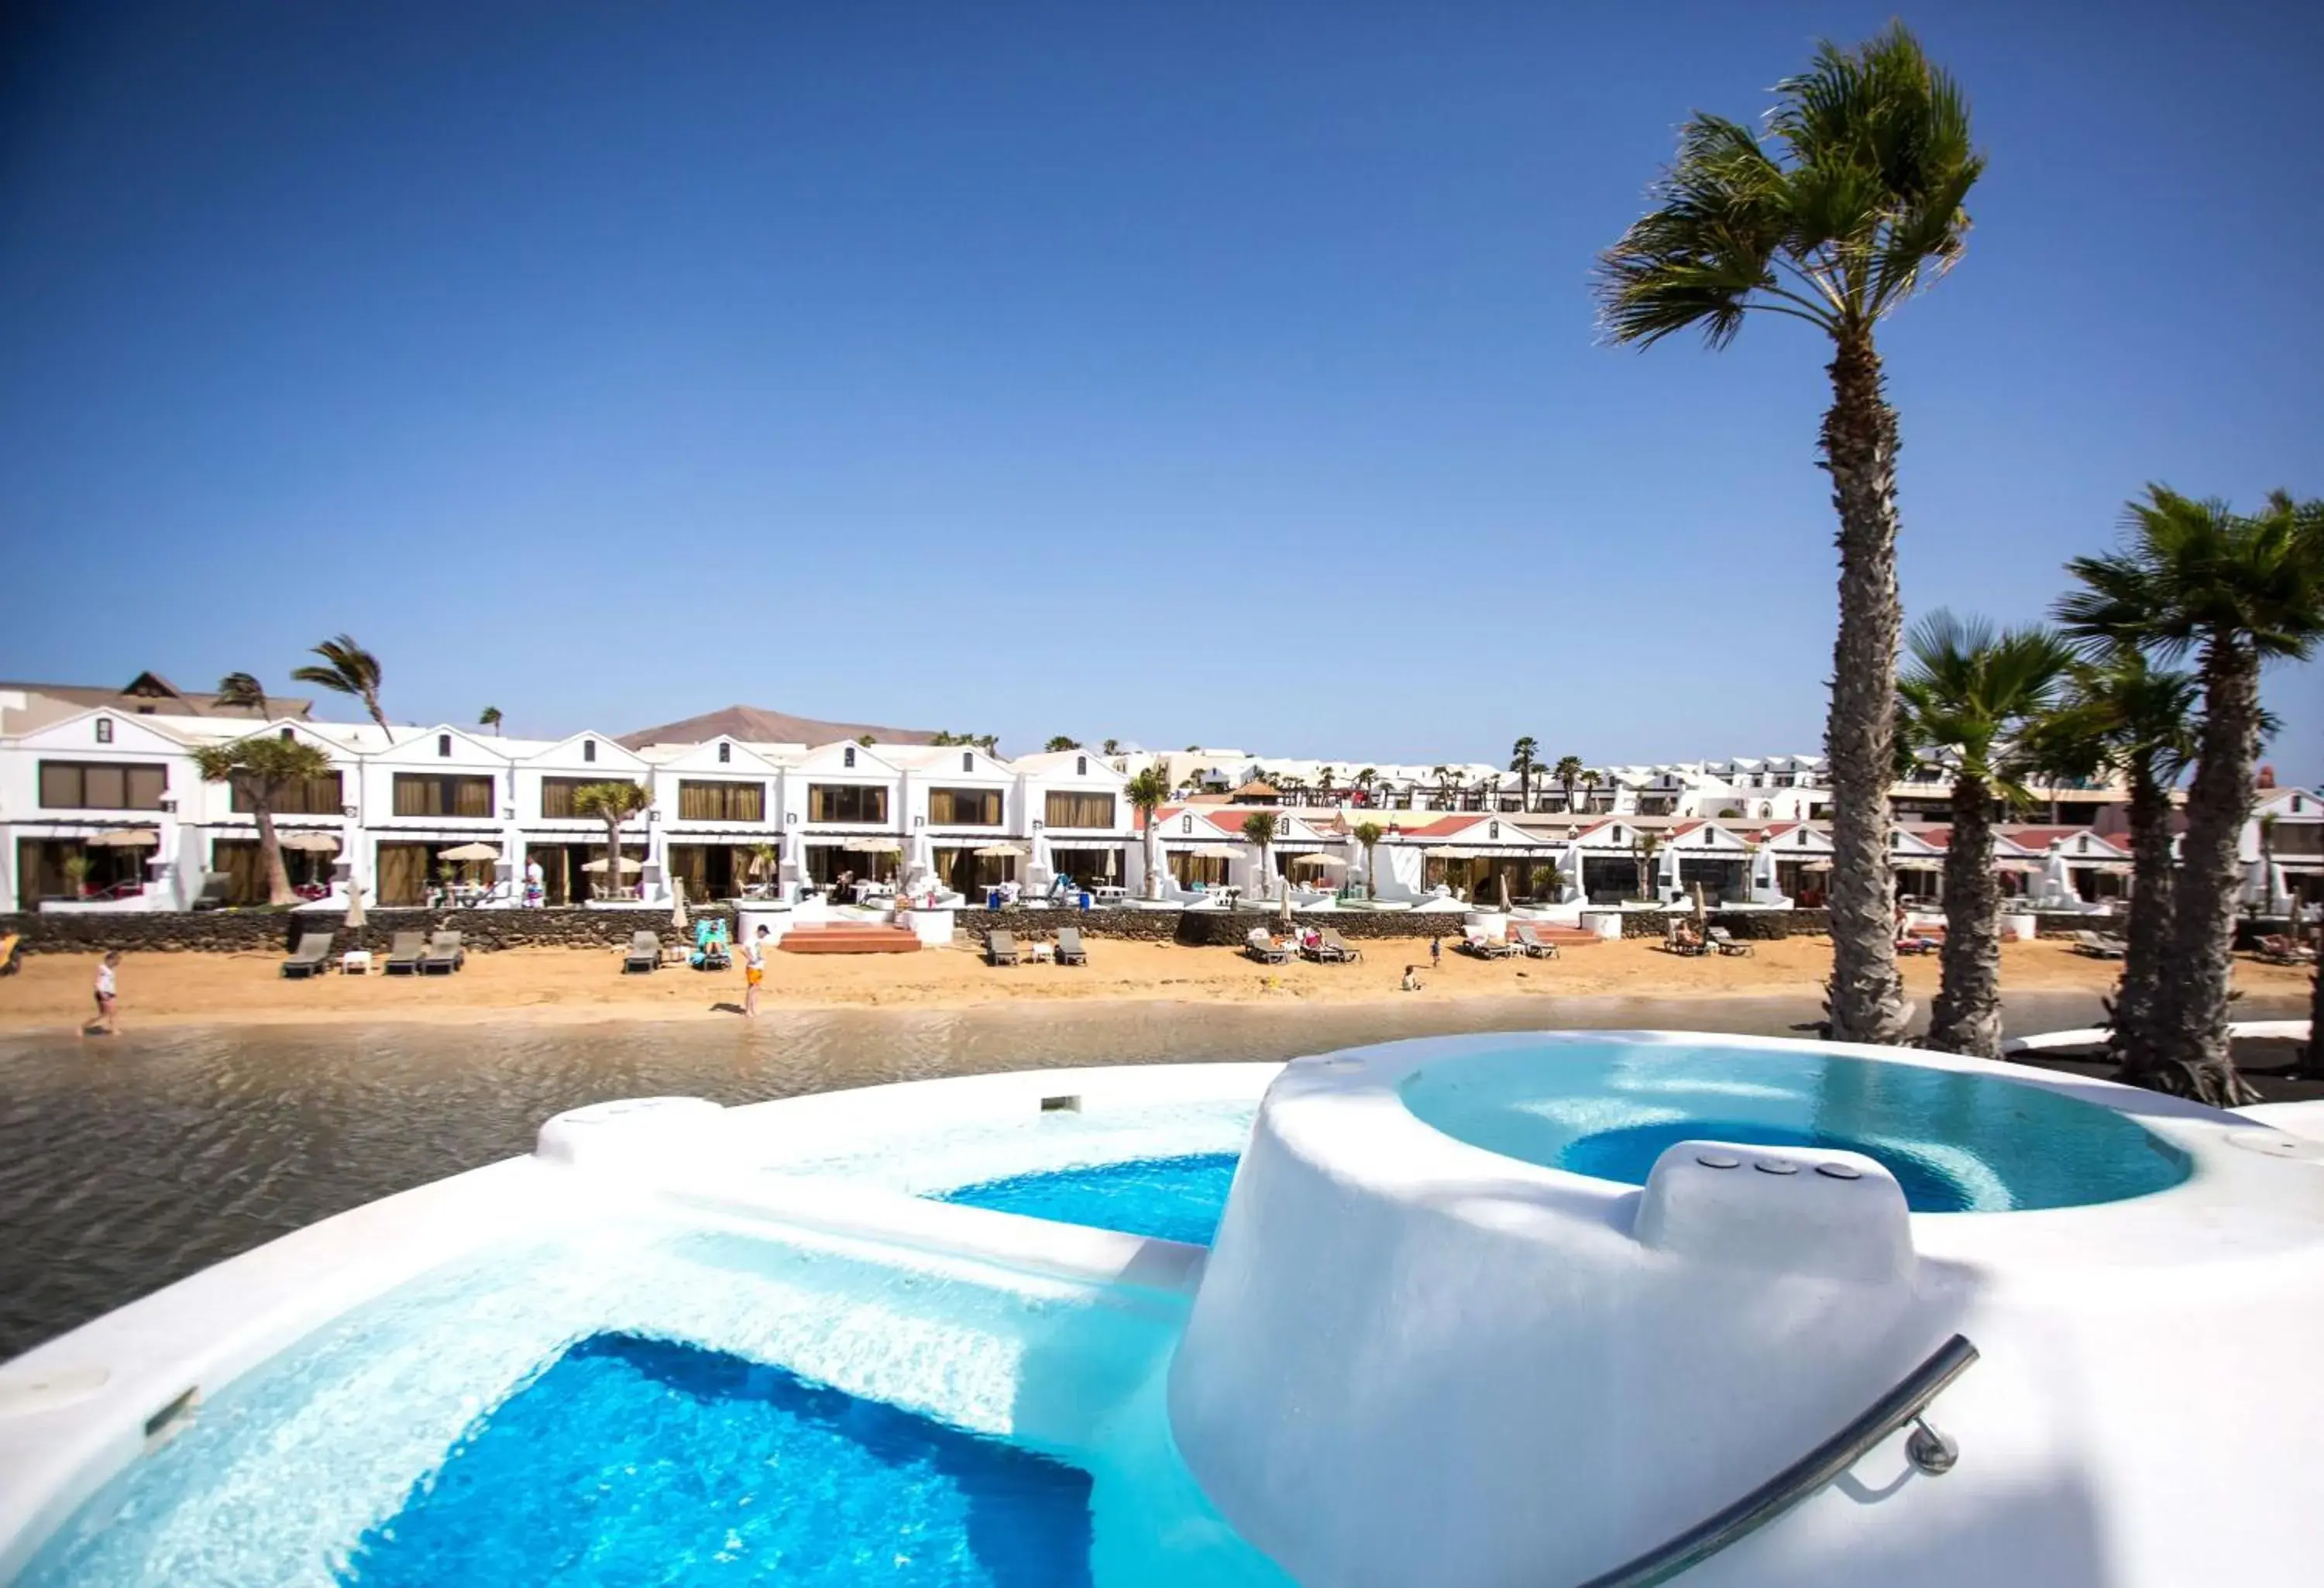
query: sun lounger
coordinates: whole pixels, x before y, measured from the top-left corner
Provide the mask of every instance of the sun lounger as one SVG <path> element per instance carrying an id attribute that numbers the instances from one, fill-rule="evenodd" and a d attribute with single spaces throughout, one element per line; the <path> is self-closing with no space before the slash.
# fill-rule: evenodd
<path id="1" fill-rule="evenodd" d="M 383 964 L 385 974 L 418 974 L 426 951 L 423 934 L 417 931 L 399 931 L 394 934 L 390 952 Z"/>
<path id="2" fill-rule="evenodd" d="M 622 974 L 633 972 L 650 973 L 658 967 L 661 960 L 661 946 L 658 934 L 652 930 L 641 928 L 633 932 L 630 945 L 624 952 Z"/>
<path id="3" fill-rule="evenodd" d="M 1536 927 L 1530 922 L 1512 922 L 1510 929 L 1517 947 L 1529 957 L 1545 958 L 1557 958 L 1560 952 L 1556 945 L 1541 938 Z"/>
<path id="4" fill-rule="evenodd" d="M 224 908 L 227 902 L 232 879 L 230 873 L 213 872 L 204 873 L 202 883 L 189 908 L 198 911 Z"/>
<path id="5" fill-rule="evenodd" d="M 986 955 L 988 964 L 994 965 L 1014 965 L 1020 963 L 1020 952 L 1014 940 L 1013 933 L 1006 930 L 995 929 L 987 934 Z"/>
<path id="6" fill-rule="evenodd" d="M 1486 936 L 1482 928 L 1464 928 L 1464 938 L 1462 947 L 1474 956 L 1492 960 L 1516 956 L 1523 952 L 1519 946 L 1505 941 L 1496 942 Z"/>
<path id="7" fill-rule="evenodd" d="M 1352 963 L 1361 959 L 1361 951 L 1350 947 L 1335 928 L 1324 928 L 1319 932 L 1319 946 L 1314 957 L 1321 963 Z"/>
<path id="8" fill-rule="evenodd" d="M 1682 936 L 1679 932 L 1674 930 L 1666 935 L 1663 946 L 1665 952 L 1684 956 L 1697 956 L 1711 953 L 1711 945 L 1702 939 Z"/>
<path id="9" fill-rule="evenodd" d="M 1245 953 L 1262 963 L 1272 964 L 1286 963 L 1292 956 L 1292 950 L 1287 946 L 1278 944 L 1262 928 L 1253 928 L 1246 935 Z"/>
<path id="10" fill-rule="evenodd" d="M 2120 939 L 2092 931 L 2083 930 L 2072 933 L 2074 952 L 2105 959 L 2123 958 L 2127 949 Z"/>
<path id="11" fill-rule="evenodd" d="M 462 968 L 466 960 L 461 933 L 455 930 L 440 930 L 435 933 L 420 963 L 421 974 L 450 974 Z"/>
<path id="12" fill-rule="evenodd" d="M 303 932 L 293 954 L 281 965 L 281 976 L 293 979 L 311 977 L 325 968 L 333 943 L 332 932 Z"/>
<path id="13" fill-rule="evenodd" d="M 2272 934 L 2260 939 L 2257 952 L 2262 958 L 2271 963 L 2290 965 L 2311 964 L 2317 960 L 2317 951 L 2312 947 L 2303 945 L 2288 934 Z"/>
<path id="14" fill-rule="evenodd" d="M 1711 947 L 1723 956 L 1749 956 L 1756 953 L 1754 946 L 1736 939 L 1728 928 L 1713 926 L 1707 928 L 1706 936 Z"/>
<path id="15" fill-rule="evenodd" d="M 1058 964 L 1069 965 L 1087 965 L 1088 956 L 1077 927 L 1061 927 L 1057 929 L 1056 943 L 1056 959 Z"/>

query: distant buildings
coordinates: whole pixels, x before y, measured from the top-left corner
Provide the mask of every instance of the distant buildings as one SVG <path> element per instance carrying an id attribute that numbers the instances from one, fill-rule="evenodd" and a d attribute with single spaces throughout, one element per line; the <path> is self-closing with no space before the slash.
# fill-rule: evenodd
<path id="1" fill-rule="evenodd" d="M 515 906 L 533 878 L 546 904 L 581 903 L 615 892 L 650 903 L 811 888 L 849 874 L 979 894 L 1006 881 L 1142 891 L 1146 837 L 1123 790 L 1130 773 L 1158 765 L 1179 793 L 1158 815 L 1155 840 L 1167 899 L 1191 903 L 1220 889 L 1375 891 L 1384 902 L 1558 895 L 1567 901 L 1692 898 L 1780 907 L 1820 901 L 1831 852 L 1821 825 L 1831 798 L 1822 757 L 1793 755 L 1600 769 L 1567 785 L 1543 769 L 1528 779 L 1481 763 L 1416 765 L 1269 757 L 1226 748 L 1106 756 L 1087 748 L 1001 759 L 974 745 L 770 742 L 725 735 L 632 748 L 601 733 L 524 741 L 448 725 L 391 727 L 314 722 L 306 699 L 271 700 L 265 719 L 144 673 L 121 689 L 0 683 L 0 908 L 135 910 L 264 900 L 254 817 L 237 792 L 199 781 L 194 750 L 258 732 L 301 739 L 323 750 L 334 768 L 276 809 L 292 881 L 313 899 L 397 906 L 445 898 Z M 2064 786 L 2039 790 L 2036 808 L 2006 829 L 1997 859 L 2008 891 L 2071 907 L 2119 896 L 2128 870 L 2120 789 Z M 2254 902 L 2324 900 L 2324 803 L 2305 789 L 2264 789 L 2244 854 Z M 1900 896 L 1940 897 L 1948 789 L 1932 780 L 1896 785 L 1895 847 Z M 623 828 L 622 874 L 608 887 L 603 822 L 575 812 L 575 790 L 610 779 L 641 783 L 650 803 Z M 1259 808 L 1279 817 L 1265 864 L 1241 826 Z M 1368 854 L 1356 831 L 1368 822 L 1380 830 Z"/>

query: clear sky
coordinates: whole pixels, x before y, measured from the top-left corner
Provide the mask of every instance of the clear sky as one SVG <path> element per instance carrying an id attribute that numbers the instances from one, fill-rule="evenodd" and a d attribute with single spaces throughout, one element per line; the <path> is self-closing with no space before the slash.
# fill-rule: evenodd
<path id="1" fill-rule="evenodd" d="M 110 683 L 151 666 L 193 688 L 243 669 L 278 687 L 315 640 L 349 630 L 383 657 L 392 716 L 465 722 L 495 703 L 517 734 L 628 729 L 742 700 L 807 715 L 991 733 L 1019 750 L 1051 734 L 1381 760 L 1502 757 L 1519 733 L 1598 762 L 1816 749 L 1834 617 L 1832 518 L 1813 456 L 1825 349 L 1809 328 L 1766 319 L 1726 354 L 1595 346 L 1587 272 L 1631 217 L 1691 108 L 1755 117 L 1818 37 L 1862 38 L 1896 8 L 1879 5 L 316 5 L 13 6 L 0 83 L 0 676 Z M 1949 4 L 1905 13 L 1969 91 L 1990 163 L 1966 262 L 1883 331 L 1903 431 L 1904 582 L 1908 605 L 2034 618 L 2147 479 L 2249 504 L 2273 485 L 2324 495 L 2324 6 Z M 2284 776 L 2324 778 L 2324 667 L 2270 675 Z"/>

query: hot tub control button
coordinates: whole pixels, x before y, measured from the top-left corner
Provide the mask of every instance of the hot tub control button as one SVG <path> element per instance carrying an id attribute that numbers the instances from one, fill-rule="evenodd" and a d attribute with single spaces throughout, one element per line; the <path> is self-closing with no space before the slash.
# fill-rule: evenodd
<path id="1" fill-rule="evenodd" d="M 1853 1166 L 1836 1161 L 1827 1161 L 1817 1165 L 1817 1174 L 1831 1178 L 1850 1181 L 1861 1178 L 1861 1171 Z"/>
<path id="2" fill-rule="evenodd" d="M 1741 1159 L 1733 1154 L 1716 1151 L 1707 1151 L 1698 1154 L 1696 1161 L 1702 1166 L 1716 1169 L 1731 1169 L 1740 1167 Z"/>
<path id="3" fill-rule="evenodd" d="M 1760 1172 L 1772 1175 L 1785 1176 L 1794 1175 L 1798 1172 L 1798 1166 L 1792 1161 L 1779 1159 L 1764 1159 L 1754 1160 L 1754 1168 Z"/>

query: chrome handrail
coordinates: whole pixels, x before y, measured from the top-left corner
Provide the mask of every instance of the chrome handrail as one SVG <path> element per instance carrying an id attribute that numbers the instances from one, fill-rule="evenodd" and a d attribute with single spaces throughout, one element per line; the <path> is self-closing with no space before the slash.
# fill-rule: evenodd
<path id="1" fill-rule="evenodd" d="M 1950 1470 L 1958 1455 L 1955 1445 L 1924 1420 L 1927 1406 L 1979 1358 L 1977 1349 L 1965 1336 L 1956 1334 L 1834 1436 L 1727 1508 L 1622 1565 L 1588 1580 L 1579 1588 L 1653 1588 L 1741 1540 L 1831 1483 L 1879 1442 L 1908 1423 L 1918 1425 L 1906 1450 L 1914 1467 L 1933 1477 Z"/>

